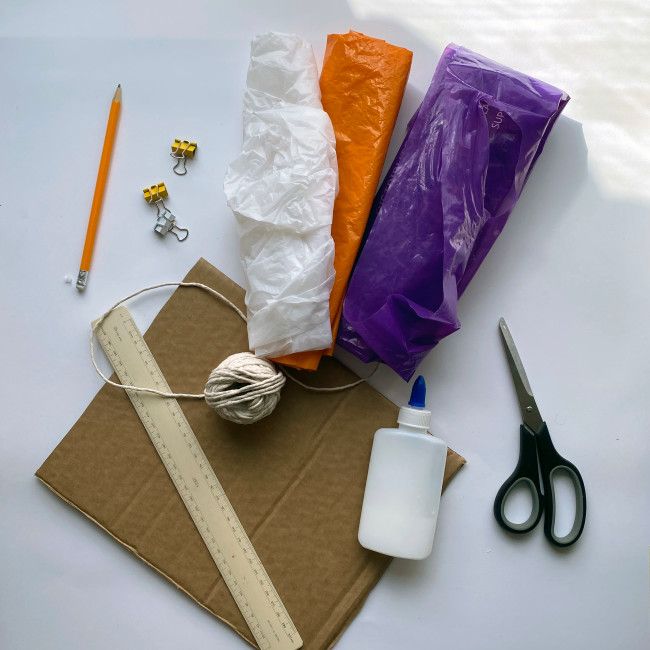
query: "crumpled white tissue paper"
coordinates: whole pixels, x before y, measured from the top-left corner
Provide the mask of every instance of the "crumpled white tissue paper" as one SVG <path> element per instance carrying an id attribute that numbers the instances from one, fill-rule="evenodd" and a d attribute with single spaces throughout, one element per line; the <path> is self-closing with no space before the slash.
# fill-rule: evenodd
<path id="1" fill-rule="evenodd" d="M 224 183 L 227 201 L 238 221 L 242 261 L 246 279 L 249 348 L 258 356 L 271 357 L 330 346 L 332 342 L 329 309 L 329 297 L 334 278 L 334 244 L 331 235 L 332 216 L 338 181 L 334 132 L 329 118 L 322 108 L 316 62 L 311 45 L 296 35 L 269 33 L 253 38 L 243 109 L 244 134 L 241 154 L 229 165 Z"/>

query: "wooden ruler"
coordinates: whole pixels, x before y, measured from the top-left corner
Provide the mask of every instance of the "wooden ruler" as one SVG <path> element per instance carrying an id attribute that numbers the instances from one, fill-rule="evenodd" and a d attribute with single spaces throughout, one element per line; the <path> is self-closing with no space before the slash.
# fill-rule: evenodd
<path id="1" fill-rule="evenodd" d="M 302 640 L 224 491 L 176 400 L 140 392 L 127 390 L 130 399 L 224 580 L 244 617 L 255 639 L 262 650 L 293 650 L 302 647 Z M 96 329 L 96 334 L 121 383 L 152 388 L 167 392 L 171 391 L 151 352 L 127 309 L 119 306 Z"/>

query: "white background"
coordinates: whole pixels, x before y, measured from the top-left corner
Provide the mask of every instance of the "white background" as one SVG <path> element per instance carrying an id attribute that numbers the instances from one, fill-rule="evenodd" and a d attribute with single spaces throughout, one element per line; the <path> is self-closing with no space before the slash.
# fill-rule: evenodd
<path id="1" fill-rule="evenodd" d="M 87 359 L 88 323 L 121 296 L 150 283 L 180 279 L 201 255 L 241 283 L 235 226 L 221 192 L 225 167 L 240 145 L 240 105 L 251 35 L 271 29 L 298 32 L 312 42 L 320 62 L 327 33 L 354 28 L 414 50 L 413 68 L 390 156 L 403 136 L 405 124 L 422 97 L 444 44 L 452 40 L 564 88 L 573 98 L 555 128 L 511 220 L 460 303 L 462 329 L 435 349 L 420 367 L 428 382 L 435 431 L 469 461 L 444 496 L 433 555 L 421 563 L 395 560 L 337 646 L 345 650 L 409 648 L 641 649 L 649 647 L 650 475 L 648 471 L 650 325 L 650 44 L 650 9 L 644 0 L 622 2 L 361 0 L 225 2 L 205 0 L 128 2 L 4 0 L 0 8 L 0 306 L 0 365 L 2 414 L 0 428 L 0 648 L 244 648 L 240 639 L 38 483 L 32 475 L 101 387 Z M 498 528 L 492 516 L 493 494 L 515 465 L 520 417 L 496 327 L 499 315 L 507 317 L 558 450 L 581 469 L 588 491 L 588 520 L 582 539 L 570 552 L 558 552 L 547 544 L 540 527 L 524 539 L 511 539 Z M 124 86 L 124 105 L 91 278 L 84 296 L 63 280 L 76 275 L 110 98 L 118 81 Z M 192 233 L 185 244 L 153 235 L 153 212 L 142 200 L 141 188 L 163 180 L 169 185 L 169 206 Z M 197 139 L 200 151 L 186 178 L 173 177 L 168 150 L 173 137 Z M 385 368 L 371 382 L 398 404 L 406 400 L 408 386 Z M 147 326 L 168 294 L 140 299 L 132 307 L 142 328 Z"/>

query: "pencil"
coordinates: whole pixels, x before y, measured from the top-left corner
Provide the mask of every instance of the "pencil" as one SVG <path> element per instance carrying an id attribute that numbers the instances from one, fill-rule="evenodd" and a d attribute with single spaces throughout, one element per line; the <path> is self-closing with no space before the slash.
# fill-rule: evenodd
<path id="1" fill-rule="evenodd" d="M 80 264 L 80 268 L 76 284 L 78 290 L 85 289 L 88 279 L 97 231 L 106 184 L 121 107 L 121 85 L 118 85 L 111 104 L 97 177 L 88 223 L 85 241 Z"/>

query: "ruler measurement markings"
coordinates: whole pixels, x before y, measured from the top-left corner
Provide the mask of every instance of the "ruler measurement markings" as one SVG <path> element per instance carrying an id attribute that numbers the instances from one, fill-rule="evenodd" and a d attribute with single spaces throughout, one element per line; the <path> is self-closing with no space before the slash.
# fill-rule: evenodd
<path id="1" fill-rule="evenodd" d="M 213 553 L 211 553 L 222 575 L 226 573 L 232 582 L 231 592 L 236 591 L 239 596 L 241 603 L 239 603 L 240 608 L 244 606 L 247 615 L 246 618 L 255 620 L 255 615 L 245 595 L 238 587 L 237 581 L 229 567 L 224 561 L 224 557 L 220 549 L 216 544 L 216 538 L 210 537 L 211 543 L 217 547 L 212 549 L 221 557 L 221 561 L 216 560 Z M 195 501 L 187 485 L 180 474 L 176 464 L 172 459 L 172 464 L 175 471 L 169 473 L 179 493 L 184 494 L 193 502 Z M 205 521 L 202 515 L 199 507 L 195 504 L 193 513 L 191 508 L 187 508 L 200 532 L 202 527 L 195 518 L 200 515 L 201 522 Z M 255 627 L 263 636 L 263 632 L 260 625 L 256 622 Z M 138 400 L 147 414 L 149 414 L 141 400 Z M 160 433 L 156 430 L 155 434 L 160 440 Z M 137 394 L 137 391 L 129 391 L 127 392 Z M 223 577 L 228 585 L 227 576 Z M 150 421 L 153 422 L 150 416 L 149 417 Z"/>
<path id="2" fill-rule="evenodd" d="M 241 525 L 233 508 L 231 503 L 226 499 L 227 505 L 231 515 L 226 518 L 229 523 L 234 534 L 237 534 L 237 528 L 233 520 L 236 520 L 237 524 Z M 254 574 L 259 577 L 259 582 L 262 587 L 270 586 L 272 590 L 276 593 L 276 597 L 280 600 L 267 575 L 268 582 L 260 575 L 260 571 L 254 568 Z M 185 422 L 186 425 L 189 429 L 189 424 L 188 424 L 184 415 L 180 409 L 175 410 L 170 409 L 172 412 L 172 414 L 179 425 L 183 425 L 180 420 L 181 416 Z M 279 610 L 282 606 L 278 601 L 274 599 L 270 599 L 269 601 L 275 611 L 276 616 L 280 618 L 283 613 Z M 247 547 L 240 536 L 237 536 L 237 540 L 240 546 L 240 548 L 247 557 L 249 556 L 252 549 Z M 217 491 L 217 487 L 211 482 L 210 483 L 211 490 L 218 501 L 222 500 L 221 499 L 221 494 Z M 198 446 L 205 463 L 209 465 L 208 461 L 203 452 L 202 448 Z M 198 462 L 198 455 L 195 450 L 197 448 L 192 448 L 193 455 Z M 275 637 L 279 639 L 272 625 L 270 625 Z M 128 324 L 132 325 L 135 329 L 135 325 L 129 317 Z M 222 490 L 221 486 L 215 476 L 215 480 L 219 488 Z M 133 329 L 129 328 L 132 339 L 134 335 Z M 268 589 L 264 589 L 265 596 L 269 594 Z M 282 627 L 286 630 L 286 622 L 282 623 Z M 203 463 L 199 462 L 200 469 L 203 469 Z M 252 560 L 248 557 L 249 564 L 252 564 Z M 262 566 L 262 573 L 266 575 L 266 570 L 265 572 Z M 288 635 L 291 639 L 294 635 L 289 633 Z M 201 514 L 201 521 L 206 521 Z M 187 434 L 184 430 L 183 436 L 187 436 Z M 232 571 L 228 570 L 228 573 L 232 575 Z M 196 510 L 198 514 L 200 511 L 197 507 Z M 255 555 L 258 562 L 260 561 L 255 553 Z M 184 484 L 186 491 L 187 489 L 186 483 Z M 221 549 L 217 549 L 218 552 L 221 553 Z M 220 509 L 224 510 L 223 504 Z M 149 368 L 151 364 L 147 363 L 147 365 Z M 141 353 L 145 350 L 140 349 Z M 193 447 L 193 444 L 188 446 Z M 159 432 L 157 436 L 160 436 Z M 270 621 L 266 621 L 270 624 Z M 168 404 L 167 403 L 169 409 L 169 402 Z M 148 352 L 148 348 L 146 351 Z M 148 410 L 147 413 L 149 415 Z M 207 477 L 207 473 L 205 476 Z"/>
<path id="3" fill-rule="evenodd" d="M 259 645 L 264 648 L 300 648 L 302 643 L 297 631 L 247 536 L 234 510 L 195 436 L 184 414 L 175 400 L 127 390 L 129 395 L 174 483 L 217 566 Z M 170 390 L 152 355 L 127 310 L 120 307 L 116 312 L 135 352 L 144 369 L 144 377 L 129 372 L 119 352 L 108 335 L 106 328 L 124 345 L 125 341 L 117 327 L 107 328 L 103 324 L 97 330 L 98 337 L 122 382 L 134 385 L 151 385 L 152 380 L 156 387 L 167 392 Z M 175 460 L 159 429 L 148 405 L 155 407 L 156 403 L 151 400 L 160 400 L 166 407 L 157 411 L 159 416 L 166 411 L 175 429 L 174 433 L 182 433 L 189 453 L 181 467 Z M 268 637 L 245 591 L 251 589 L 240 564 L 237 574 L 232 569 L 230 561 L 236 561 L 239 552 L 247 562 L 253 579 L 263 591 L 257 594 L 257 608 L 263 610 L 264 604 L 270 608 L 277 619 L 276 624 L 266 615 L 264 619 L 273 637 Z M 219 541 L 219 532 L 210 528 L 207 512 L 221 512 L 231 538 L 220 540 L 229 550 L 230 560 Z M 197 493 L 195 498 L 191 487 L 185 480 L 184 475 L 190 475 Z M 198 490 L 199 485 L 206 485 L 207 491 Z M 284 638 L 275 630 L 279 624 Z M 217 506 L 210 508 L 210 500 Z M 205 482 L 199 483 L 197 476 Z M 265 600 L 258 600 L 262 594 Z M 240 584 L 239 573 L 243 580 Z"/>
<path id="4" fill-rule="evenodd" d="M 143 404 L 142 400 L 138 399 L 140 406 L 144 407 L 144 410 L 150 423 L 154 423 L 149 412 Z M 183 480 L 181 484 L 177 484 L 177 490 L 180 486 L 182 490 L 187 492 L 187 486 Z M 235 587 L 237 583 L 233 576 L 231 571 L 230 571 L 229 567 L 222 567 L 230 576 L 230 577 L 234 579 Z M 249 604 L 246 599 L 245 605 L 248 611 L 249 615 L 253 615 L 252 611 Z M 245 596 L 238 588 L 239 595 L 242 600 L 245 600 Z M 257 621 L 255 627 L 260 631 L 262 630 Z M 214 544 L 216 541 L 214 537 L 211 537 L 210 541 Z M 161 434 L 157 431 L 154 432 L 159 439 Z M 221 549 L 216 549 L 220 556 L 221 554 Z M 133 382 L 129 374 L 129 380 L 128 378 L 129 383 Z M 174 469 L 177 470 L 176 464 L 174 462 Z M 181 478 L 173 475 L 172 479 L 177 478 Z M 205 522 L 205 520 L 201 515 L 201 520 Z M 134 393 L 136 391 L 129 391 L 130 393 Z M 150 369 L 150 364 L 146 364 Z M 155 383 L 159 386 L 159 381 Z M 199 512 L 199 507 L 195 509 Z M 190 496 L 193 502 L 194 498 Z M 123 365 L 120 361 L 120 365 L 123 366 Z M 185 437 L 188 434 L 184 433 Z M 161 444 L 164 445 L 164 443 Z"/>

